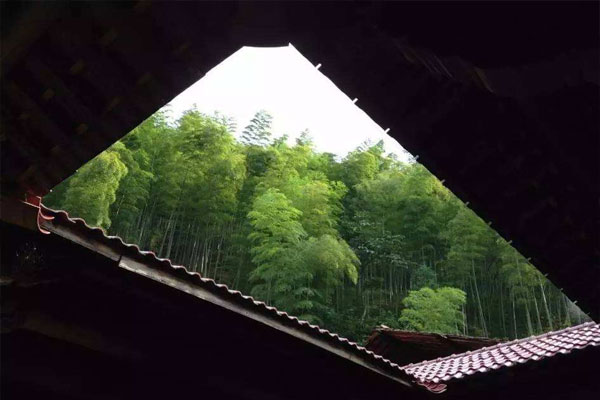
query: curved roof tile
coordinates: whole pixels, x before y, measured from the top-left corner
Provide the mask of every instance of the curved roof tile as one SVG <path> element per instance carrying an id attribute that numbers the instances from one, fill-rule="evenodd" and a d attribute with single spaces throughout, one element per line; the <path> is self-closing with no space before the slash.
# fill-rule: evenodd
<path id="1" fill-rule="evenodd" d="M 431 389 L 451 380 L 464 378 L 466 376 L 539 360 L 561 354 L 567 354 L 576 349 L 580 349 L 590 346 L 600 346 L 600 324 L 591 322 L 553 332 L 482 348 L 477 350 L 413 364 L 406 365 L 401 368 L 415 378 L 421 384 Z"/>

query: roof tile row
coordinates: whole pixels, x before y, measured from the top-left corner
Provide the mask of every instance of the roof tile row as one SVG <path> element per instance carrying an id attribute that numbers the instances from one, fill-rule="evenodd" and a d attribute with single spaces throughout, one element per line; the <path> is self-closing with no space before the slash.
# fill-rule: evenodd
<path id="1" fill-rule="evenodd" d="M 473 351 L 408 365 L 401 368 L 414 377 L 420 382 L 431 389 L 432 384 L 437 387 L 442 387 L 438 384 L 455 379 L 460 379 L 473 374 L 485 372 L 554 356 L 558 354 L 566 354 L 576 349 L 580 349 L 590 346 L 600 346 L 600 324 L 591 322 L 558 331 L 483 348 Z"/>

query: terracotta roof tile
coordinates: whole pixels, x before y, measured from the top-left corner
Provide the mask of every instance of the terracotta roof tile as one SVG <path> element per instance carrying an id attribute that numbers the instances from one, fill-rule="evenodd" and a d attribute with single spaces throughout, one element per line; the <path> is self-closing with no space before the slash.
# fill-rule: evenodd
<path id="1" fill-rule="evenodd" d="M 566 354 L 576 349 L 581 349 L 588 346 L 600 346 L 600 324 L 591 322 L 558 331 L 483 348 L 474 351 L 407 365 L 402 368 L 410 375 L 416 378 L 419 383 L 433 391 L 440 392 L 445 390 L 445 385 L 440 385 L 440 383 L 479 373 L 483 373 L 504 367 L 508 367 L 532 361 L 536 361 L 559 354 Z"/>

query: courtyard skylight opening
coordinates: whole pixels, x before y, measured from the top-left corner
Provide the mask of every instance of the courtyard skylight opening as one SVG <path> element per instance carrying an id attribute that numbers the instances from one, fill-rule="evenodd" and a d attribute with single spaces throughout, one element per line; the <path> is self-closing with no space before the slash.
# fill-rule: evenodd
<path id="1" fill-rule="evenodd" d="M 360 108 L 361 100 L 346 96 L 327 76 L 327 64 L 308 60 L 291 45 L 277 48 L 244 47 L 221 63 L 123 138 L 80 169 L 43 200 L 48 207 L 64 209 L 90 223 L 203 276 L 217 280 L 280 309 L 359 341 L 365 340 L 376 326 L 436 333 L 514 339 L 586 322 L 589 318 L 522 255 L 475 214 L 391 136 L 402 136 L 394 127 L 381 127 Z"/>

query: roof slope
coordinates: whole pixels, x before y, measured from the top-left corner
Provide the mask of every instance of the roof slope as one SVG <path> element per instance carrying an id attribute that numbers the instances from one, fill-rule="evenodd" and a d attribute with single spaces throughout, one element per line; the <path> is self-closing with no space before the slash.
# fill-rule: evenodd
<path id="1" fill-rule="evenodd" d="M 600 346 L 600 324 L 591 322 L 557 331 L 479 349 L 475 351 L 450 356 L 408 365 L 403 367 L 406 372 L 414 377 L 422 384 L 436 391 L 443 391 L 446 386 L 440 383 L 456 379 L 460 379 L 474 374 L 486 372 L 551 357 L 560 354 L 567 354 L 576 349 L 582 349 L 588 346 Z"/>
<path id="2" fill-rule="evenodd" d="M 229 310 L 263 323 L 332 352 L 362 366 L 370 369 L 407 386 L 411 387 L 412 378 L 400 366 L 345 338 L 268 305 L 236 290 L 229 289 L 226 285 L 218 283 L 212 279 L 202 277 L 199 273 L 186 270 L 183 266 L 172 265 L 171 260 L 158 258 L 153 252 L 140 250 L 137 245 L 124 243 L 120 237 L 106 235 L 102 229 L 88 226 L 83 219 L 70 217 L 66 211 L 57 211 L 40 206 L 40 228 L 68 239 L 116 261 L 120 267 L 181 290 Z"/>
<path id="3" fill-rule="evenodd" d="M 461 336 L 457 335 L 445 335 L 434 333 L 407 331 L 380 327 L 373 332 L 367 341 L 366 348 L 389 359 L 402 365 L 424 361 L 459 353 L 476 350 L 483 347 L 496 345 L 502 341 L 488 338 Z"/>

